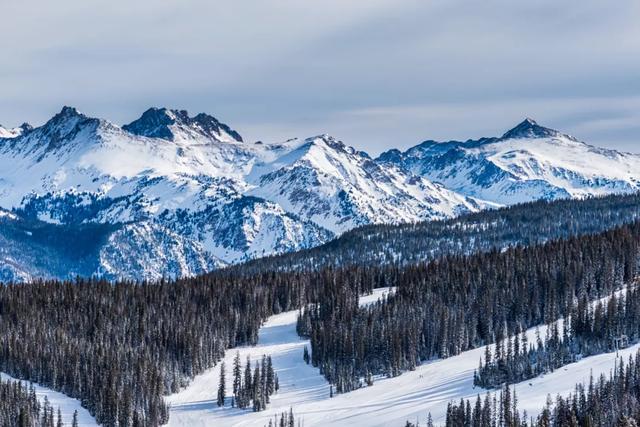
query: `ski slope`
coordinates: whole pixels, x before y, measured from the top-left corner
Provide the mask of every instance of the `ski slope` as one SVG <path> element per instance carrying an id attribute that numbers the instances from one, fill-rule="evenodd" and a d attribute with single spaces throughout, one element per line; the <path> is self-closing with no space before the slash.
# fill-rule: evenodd
<path id="1" fill-rule="evenodd" d="M 259 332 L 258 344 L 253 347 L 241 347 L 236 349 L 240 354 L 244 366 L 247 356 L 251 357 L 252 362 L 261 358 L 263 354 L 272 356 L 273 364 L 279 379 L 280 391 L 271 397 L 271 402 L 266 411 L 256 413 L 246 410 L 231 408 L 232 372 L 233 360 L 236 354 L 235 350 L 228 351 L 225 357 L 227 380 L 227 400 L 224 408 L 219 408 L 216 403 L 217 390 L 220 373 L 220 364 L 201 375 L 197 376 L 187 388 L 168 397 L 167 401 L 171 406 L 169 426 L 250 425 L 265 425 L 273 414 L 288 411 L 290 407 L 297 408 L 311 403 L 329 400 L 330 385 L 315 367 L 305 364 L 303 357 L 303 350 L 306 345 L 311 352 L 309 341 L 298 336 L 296 330 L 298 312 L 293 310 L 270 317 Z M 360 304 L 368 304 L 376 301 L 389 290 L 385 289 L 378 289 L 373 293 L 360 299 Z"/>
<path id="2" fill-rule="evenodd" d="M 448 402 L 485 395 L 487 391 L 473 386 L 473 373 L 485 351 L 484 347 L 468 351 L 456 356 L 424 363 L 415 370 L 394 378 L 377 378 L 373 386 L 329 397 L 329 385 L 316 368 L 303 362 L 302 355 L 305 344 L 311 350 L 308 340 L 301 339 L 295 331 L 297 311 L 290 311 L 271 317 L 260 330 L 258 346 L 238 348 L 243 364 L 248 354 L 255 361 L 264 354 L 270 354 L 280 382 L 280 391 L 273 396 L 267 410 L 256 413 L 230 407 L 231 369 L 235 351 L 229 351 L 225 358 L 227 369 L 227 401 L 224 408 L 217 407 L 216 402 L 220 365 L 199 376 L 183 391 L 168 397 L 171 408 L 169 426 L 265 426 L 273 416 L 293 408 L 294 414 L 306 426 L 402 426 L 406 420 L 424 422 L 430 412 L 436 424 L 443 423 Z M 520 410 L 526 410 L 530 416 L 536 416 L 545 403 L 548 396 L 567 395 L 573 391 L 576 383 L 587 382 L 591 373 L 596 377 L 603 373 L 607 375 L 621 357 L 626 359 L 640 349 L 640 343 L 621 351 L 590 357 L 564 367 L 552 373 L 515 385 Z M 376 302 L 389 289 L 377 289 L 373 294 L 360 298 L 360 305 Z M 529 342 L 535 342 L 536 328 L 527 330 Z M 547 327 L 539 327 L 540 335 L 544 337 Z"/>
<path id="3" fill-rule="evenodd" d="M 53 391 L 45 387 L 34 384 L 36 390 L 36 394 L 40 402 L 43 403 L 46 396 L 54 409 L 54 413 L 57 422 L 57 411 L 60 407 L 64 425 L 70 426 L 72 422 L 74 411 L 78 410 L 78 418 L 79 426 L 85 427 L 98 425 L 95 420 L 87 410 L 83 408 L 78 400 L 69 397 L 59 392 Z M 0 378 L 4 381 L 16 379 L 4 373 L 0 372 Z M 20 381 L 25 385 L 29 386 L 29 381 Z"/>

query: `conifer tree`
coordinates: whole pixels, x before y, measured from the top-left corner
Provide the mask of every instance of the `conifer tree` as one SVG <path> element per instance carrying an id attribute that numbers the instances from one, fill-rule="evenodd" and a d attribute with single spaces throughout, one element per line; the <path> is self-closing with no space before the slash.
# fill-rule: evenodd
<path id="1" fill-rule="evenodd" d="M 225 393 L 226 388 L 226 384 L 225 371 L 226 369 L 224 360 L 221 364 L 219 383 L 217 394 L 217 404 L 219 407 L 224 406 L 226 391 Z"/>

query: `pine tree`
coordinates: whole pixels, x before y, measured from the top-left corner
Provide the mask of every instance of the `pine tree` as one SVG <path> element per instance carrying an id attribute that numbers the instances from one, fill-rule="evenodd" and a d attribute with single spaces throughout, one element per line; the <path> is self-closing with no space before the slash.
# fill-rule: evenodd
<path id="1" fill-rule="evenodd" d="M 234 400 L 235 402 L 238 398 L 242 383 L 242 378 L 241 373 L 242 375 L 241 365 L 240 354 L 237 350 L 234 360 L 233 369 L 233 390 Z"/>
<path id="2" fill-rule="evenodd" d="M 73 414 L 72 423 L 72 427 L 79 427 L 78 412 L 76 409 Z"/>
<path id="3" fill-rule="evenodd" d="M 224 406 L 226 392 L 225 394 L 226 384 L 225 371 L 226 369 L 224 360 L 221 365 L 219 382 L 217 396 L 217 404 L 219 407 Z"/>
<path id="4" fill-rule="evenodd" d="M 271 396 L 275 391 L 275 375 L 271 356 L 269 355 L 267 359 L 267 365 L 266 384 L 266 388 L 267 396 Z"/>
<path id="5" fill-rule="evenodd" d="M 306 345 L 305 346 L 303 352 L 303 359 L 307 365 L 308 364 L 310 363 L 310 357 L 308 349 Z"/>
<path id="6" fill-rule="evenodd" d="M 253 383 L 253 409 L 255 412 L 260 411 L 264 408 L 264 404 L 262 392 L 261 375 L 260 365 L 258 361 L 256 361 L 254 371 L 253 380 L 252 385 Z"/>

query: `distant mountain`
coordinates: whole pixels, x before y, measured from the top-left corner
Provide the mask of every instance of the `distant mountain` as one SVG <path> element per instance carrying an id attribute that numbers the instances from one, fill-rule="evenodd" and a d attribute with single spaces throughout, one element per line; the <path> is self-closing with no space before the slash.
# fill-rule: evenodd
<path id="1" fill-rule="evenodd" d="M 231 263 L 316 246 L 355 226 L 374 223 L 396 223 L 449 217 L 486 207 L 486 203 L 456 193 L 393 165 L 385 165 L 327 135 L 275 144 L 247 143 L 230 127 L 205 113 L 191 117 L 186 111 L 152 107 L 134 122 L 121 127 L 102 119 L 89 117 L 67 106 L 39 128 L 24 126 L 17 130 L 4 130 L 0 142 L 0 207 L 5 209 L 5 243 L 21 249 L 19 263 L 15 251 L 5 250 L 0 265 L 5 265 L 3 280 L 45 276 L 64 278 L 92 274 L 110 278 L 149 279 L 193 275 Z M 55 242 L 33 245 L 29 233 L 15 233 L 16 224 L 56 231 L 55 236 L 72 230 L 82 233 L 93 225 L 100 226 L 101 233 L 83 237 L 93 249 L 83 255 L 83 268 L 77 267 L 78 258 L 59 256 L 60 245 Z M 49 264 L 42 266 L 34 260 L 48 251 Z"/>
<path id="2" fill-rule="evenodd" d="M 300 141 L 289 141 L 291 148 L 274 160 L 255 167 L 249 179 L 253 187 L 248 193 L 276 202 L 287 210 L 308 219 L 336 233 L 341 233 L 358 226 L 374 223 L 393 223 L 451 217 L 464 212 L 475 211 L 485 206 L 476 200 L 462 196 L 424 178 L 410 174 L 392 165 L 383 165 L 373 160 L 365 153 L 348 146 L 328 135 L 323 135 Z"/>
<path id="3" fill-rule="evenodd" d="M 15 138 L 27 133 L 34 129 L 33 127 L 27 123 L 23 123 L 20 127 L 8 129 L 0 125 L 0 138 L 7 138 L 5 139 Z"/>
<path id="4" fill-rule="evenodd" d="M 138 119 L 121 127 L 103 119 L 89 117 L 67 106 L 43 125 L 35 128 L 26 124 L 16 129 L 0 128 L 0 224 L 0 280 L 24 279 L 37 276 L 68 278 L 78 274 L 110 278 L 151 279 L 193 275 L 225 265 L 318 246 L 355 227 L 371 224 L 396 224 L 454 217 L 464 213 L 520 202 L 636 191 L 640 175 L 640 156 L 596 148 L 527 119 L 501 137 L 462 142 L 427 141 L 404 152 L 392 149 L 375 159 L 328 135 L 269 144 L 245 142 L 237 131 L 205 113 L 190 116 L 186 111 L 151 107 Z M 82 242 L 81 247 L 71 251 L 74 241 L 33 240 L 42 229 L 54 236 L 70 235 Z"/>
<path id="5" fill-rule="evenodd" d="M 561 198 L 631 192 L 640 189 L 640 156 L 591 146 L 561 132 L 541 126 L 531 119 L 525 120 L 499 138 L 486 138 L 464 142 L 454 141 L 444 142 L 426 141 L 406 151 L 391 150 L 382 154 L 377 161 L 383 164 L 389 164 L 439 183 L 460 194 L 503 205 L 540 199 L 551 200 Z"/>

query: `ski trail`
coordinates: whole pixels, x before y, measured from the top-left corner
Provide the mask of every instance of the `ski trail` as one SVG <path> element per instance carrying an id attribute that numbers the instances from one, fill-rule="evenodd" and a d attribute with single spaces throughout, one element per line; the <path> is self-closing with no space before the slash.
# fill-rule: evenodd
<path id="1" fill-rule="evenodd" d="M 305 364 L 302 356 L 305 345 L 311 351 L 309 341 L 298 336 L 296 329 L 298 311 L 294 310 L 271 316 L 260 329 L 257 346 L 241 347 L 227 351 L 225 355 L 227 400 L 224 408 L 219 408 L 216 403 L 217 390 L 220 373 L 220 364 L 195 378 L 184 390 L 167 397 L 167 401 L 171 406 L 169 426 L 242 425 L 247 422 L 262 426 L 275 414 L 313 402 L 329 399 L 330 385 L 315 367 Z M 243 366 L 248 355 L 252 361 L 258 360 L 264 355 L 271 355 L 274 368 L 278 376 L 280 388 L 279 392 L 273 395 L 266 411 L 255 413 L 249 409 L 242 410 L 230 407 L 232 384 L 232 366 L 237 351 L 240 355 Z M 373 303 L 383 295 L 389 292 L 388 288 L 375 290 L 371 295 L 364 296 L 360 300 L 361 305 Z"/>
<path id="2" fill-rule="evenodd" d="M 170 426 L 264 426 L 277 414 L 293 409 L 295 416 L 306 426 L 399 426 L 408 421 L 424 423 L 430 412 L 436 424 L 443 423 L 448 402 L 474 398 L 479 394 L 483 399 L 488 390 L 473 387 L 473 374 L 485 352 L 484 346 L 449 358 L 425 362 L 414 370 L 393 378 L 377 378 L 373 386 L 329 397 L 329 385 L 316 368 L 303 362 L 302 353 L 306 344 L 311 352 L 309 342 L 300 338 L 295 331 L 297 310 L 272 316 L 260 330 L 258 346 L 239 348 L 243 364 L 248 353 L 255 360 L 265 354 L 271 354 L 275 369 L 280 379 L 280 391 L 274 395 L 266 410 L 258 413 L 230 408 L 229 397 L 224 408 L 217 408 L 216 397 L 219 375 L 219 365 L 198 377 L 184 390 L 167 398 L 171 405 Z M 548 395 L 567 395 L 573 391 L 576 383 L 588 381 L 591 372 L 596 377 L 602 373 L 607 375 L 619 360 L 614 352 L 590 357 L 563 367 L 552 373 L 514 385 L 519 401 L 519 409 L 527 411 L 529 416 L 536 416 L 545 404 Z M 231 367 L 236 350 L 230 350 L 225 357 L 227 368 L 227 391 L 231 390 Z M 360 305 L 374 303 L 388 289 L 376 289 L 374 294 L 360 298 Z M 619 357 L 626 358 L 640 349 L 640 343 L 619 352 Z M 535 343 L 537 327 L 525 331 L 530 343 Z M 539 326 L 539 334 L 544 339 L 547 327 Z M 621 296 L 623 290 L 615 293 Z M 605 302 L 609 297 L 600 299 Z"/>

